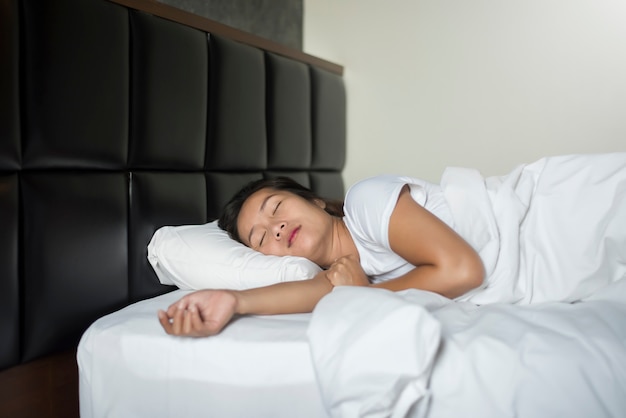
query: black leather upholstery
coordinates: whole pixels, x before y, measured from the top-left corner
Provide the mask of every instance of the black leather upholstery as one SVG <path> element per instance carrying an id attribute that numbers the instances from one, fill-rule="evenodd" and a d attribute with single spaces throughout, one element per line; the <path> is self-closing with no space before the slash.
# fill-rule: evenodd
<path id="1" fill-rule="evenodd" d="M 29 172 L 21 174 L 22 211 L 22 254 L 23 328 L 23 360 L 29 360 L 46 353 L 51 348 L 64 347 L 83 330 L 85 318 L 93 319 L 105 312 L 121 307 L 128 301 L 128 256 L 127 177 L 121 172 L 64 172 Z"/>
<path id="2" fill-rule="evenodd" d="M 18 260 L 19 254 L 18 244 L 19 240 L 19 219 L 18 176 L 14 174 L 6 174 L 0 173 L 0 246 L 1 250 L 0 255 L 0 330 L 3 337 L 3 342 L 0 346 L 0 367 L 15 364 L 20 360 L 20 319 L 19 315 L 20 303 Z"/>
<path id="3" fill-rule="evenodd" d="M 310 167 L 312 150 L 311 111 L 311 87 L 309 69 L 306 65 L 268 53 L 266 64 L 267 77 L 267 100 L 268 164 L 271 169 L 300 170 Z"/>
<path id="4" fill-rule="evenodd" d="M 165 225 L 198 224 L 207 222 L 207 192 L 205 176 L 202 172 L 131 172 L 129 243 L 129 283 L 130 301 L 132 302 L 169 291 L 171 289 L 160 284 L 148 263 L 146 246 L 155 230 L 159 227 Z"/>
<path id="5" fill-rule="evenodd" d="M 136 12 L 130 14 L 131 21 L 132 67 L 132 91 L 131 135 L 129 165 L 134 169 L 203 170 L 204 160 L 207 130 L 208 76 L 208 47 L 206 33 L 162 19 L 157 19 L 145 14 Z"/>
<path id="6" fill-rule="evenodd" d="M 159 283 L 146 258 L 146 244 L 159 226 L 206 222 L 217 217 L 224 203 L 244 184 L 256 178 L 288 175 L 328 197 L 343 198 L 342 171 L 345 159 L 345 93 L 341 77 L 319 68 L 103 0 L 9 0 L 0 3 L 0 290 L 0 370 L 75 345 L 86 327 L 97 318 L 130 303 L 173 290 Z"/>
<path id="7" fill-rule="evenodd" d="M 20 105 L 19 90 L 19 47 L 18 2 L 5 2 L 0 3 L 0 116 L 0 171 L 7 170 L 15 170 L 19 168 L 21 163 L 20 144 L 20 128 L 19 109 Z"/>
<path id="8" fill-rule="evenodd" d="M 207 169 L 214 170 L 236 169 L 244 171 L 255 170 L 259 171 L 267 168 L 267 135 L 265 113 L 265 76 L 264 53 L 259 49 L 214 36 L 209 36 L 210 48 L 210 73 L 209 134 L 207 144 Z"/>
<path id="9" fill-rule="evenodd" d="M 23 12 L 21 27 L 22 37 L 20 52 L 23 60 L 22 73 L 22 132 L 23 168 L 33 169 L 66 168 L 107 169 L 124 169 L 127 160 L 129 123 L 129 56 L 130 52 L 128 11 L 105 1 L 56 0 L 51 2 L 38 0 L 25 0 L 21 2 Z"/>

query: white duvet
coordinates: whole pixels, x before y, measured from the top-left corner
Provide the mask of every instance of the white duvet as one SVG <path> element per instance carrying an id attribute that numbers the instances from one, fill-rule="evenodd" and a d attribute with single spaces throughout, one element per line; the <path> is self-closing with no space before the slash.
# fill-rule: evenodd
<path id="1" fill-rule="evenodd" d="M 477 170 L 462 168 L 447 168 L 442 177 L 441 184 L 453 215 L 456 230 L 478 250 L 485 265 L 488 279 L 483 287 L 458 299 L 479 304 L 499 302 L 526 304 L 547 301 L 574 301 L 590 295 L 607 285 L 626 276 L 626 153 L 548 157 L 531 164 L 521 165 L 506 176 L 483 178 Z"/>
<path id="2" fill-rule="evenodd" d="M 479 251 L 487 272 L 486 284 L 454 302 L 434 294 L 415 290 L 398 293 L 362 288 L 337 288 L 317 305 L 308 332 L 314 365 L 324 404 L 332 417 L 569 417 L 626 417 L 626 153 L 600 155 L 551 157 L 519 167 L 507 176 L 484 178 L 475 170 L 459 168 L 446 169 L 441 183 L 454 218 L 455 229 Z"/>
<path id="3" fill-rule="evenodd" d="M 529 306 L 502 304 L 478 306 L 465 302 L 454 302 L 434 294 L 415 290 L 394 293 L 384 290 L 349 287 L 337 288 L 320 302 L 314 312 L 308 331 L 313 361 L 324 405 L 331 417 L 482 417 L 569 417 L 626 417 L 626 280 L 615 283 L 589 300 L 573 304 L 550 302 Z"/>

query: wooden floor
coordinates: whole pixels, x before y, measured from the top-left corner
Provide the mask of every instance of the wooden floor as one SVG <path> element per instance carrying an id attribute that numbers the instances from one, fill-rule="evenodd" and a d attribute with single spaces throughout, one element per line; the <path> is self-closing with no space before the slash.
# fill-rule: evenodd
<path id="1" fill-rule="evenodd" d="M 78 370 L 76 362 L 76 351 L 73 350 L 53 355 L 5 370 L 0 373 L 0 417 L 21 418 L 79 418 L 78 387 Z"/>

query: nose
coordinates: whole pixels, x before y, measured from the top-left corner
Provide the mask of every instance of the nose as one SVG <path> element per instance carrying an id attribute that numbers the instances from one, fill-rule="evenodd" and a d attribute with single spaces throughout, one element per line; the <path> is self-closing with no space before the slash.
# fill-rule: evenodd
<path id="1" fill-rule="evenodd" d="M 285 227 L 285 223 L 283 222 L 277 222 L 274 226 L 274 237 L 275 235 L 276 239 L 280 239 L 282 234 Z"/>

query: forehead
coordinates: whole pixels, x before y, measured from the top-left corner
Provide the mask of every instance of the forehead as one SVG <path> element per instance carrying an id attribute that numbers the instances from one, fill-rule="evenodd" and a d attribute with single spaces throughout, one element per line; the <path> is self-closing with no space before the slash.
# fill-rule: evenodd
<path id="1" fill-rule="evenodd" d="M 257 191 L 250 195 L 244 202 L 241 209 L 240 214 L 240 218 L 247 212 L 251 212 L 255 213 L 258 212 L 261 206 L 266 199 L 270 196 L 280 194 L 281 192 L 271 188 L 264 188 Z"/>

